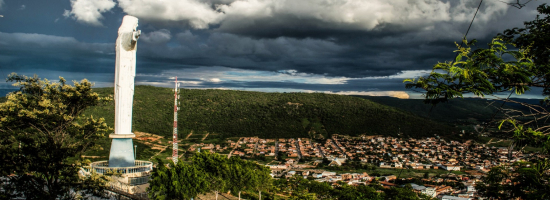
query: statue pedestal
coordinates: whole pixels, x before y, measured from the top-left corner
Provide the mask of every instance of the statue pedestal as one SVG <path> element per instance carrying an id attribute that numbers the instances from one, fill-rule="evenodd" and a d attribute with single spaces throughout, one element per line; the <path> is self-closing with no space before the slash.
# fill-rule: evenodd
<path id="1" fill-rule="evenodd" d="M 112 138 L 112 140 L 109 158 L 109 167 L 133 167 L 135 162 L 134 153 L 133 139 L 135 136 L 135 134 L 112 134 L 108 137 Z"/>
<path id="2" fill-rule="evenodd" d="M 109 137 L 110 138 L 112 139 L 117 138 L 134 138 L 135 136 L 135 134 L 110 134 Z"/>

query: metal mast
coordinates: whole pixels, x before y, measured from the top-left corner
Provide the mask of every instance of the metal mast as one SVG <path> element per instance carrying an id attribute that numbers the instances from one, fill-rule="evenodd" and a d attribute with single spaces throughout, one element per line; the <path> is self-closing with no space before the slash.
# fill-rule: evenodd
<path id="1" fill-rule="evenodd" d="M 178 105 L 178 101 L 179 97 L 178 92 L 179 83 L 177 81 L 177 75 L 175 81 L 175 86 L 174 93 L 175 91 L 174 100 L 175 98 L 174 107 L 174 114 L 173 133 L 173 152 L 172 159 L 175 165 L 176 163 L 177 165 L 178 157 L 178 152 L 177 133 L 177 111 L 179 110 Z"/>

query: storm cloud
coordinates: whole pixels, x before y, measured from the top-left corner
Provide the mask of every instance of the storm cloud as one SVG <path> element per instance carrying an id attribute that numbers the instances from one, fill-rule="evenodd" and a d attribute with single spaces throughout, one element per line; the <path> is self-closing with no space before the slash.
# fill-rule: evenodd
<path id="1" fill-rule="evenodd" d="M 168 83 L 176 76 L 181 77 L 186 88 L 213 88 L 289 92 L 323 92 L 339 94 L 359 94 L 384 95 L 406 97 L 402 79 L 416 77 L 429 72 L 435 63 L 453 59 L 456 42 L 460 42 L 479 4 L 479 0 L 375 0 L 371 1 L 357 0 L 283 0 L 277 1 L 269 0 L 67 0 L 48 3 L 37 0 L 29 0 L 4 2 L 0 0 L 0 25 L 0 72 L 4 75 L 14 72 L 30 75 L 34 73 L 51 79 L 61 75 L 68 79 L 88 78 L 101 86 L 112 86 L 114 67 L 114 42 L 122 17 L 127 14 L 138 17 L 142 35 L 138 43 L 137 74 L 137 83 L 169 87 Z M 522 26 L 523 22 L 534 19 L 537 13 L 535 9 L 541 2 L 531 2 L 520 10 L 500 1 L 484 1 L 468 35 L 468 39 L 479 39 L 478 46 L 483 47 L 498 33 L 510 28 Z M 7 88 L 7 84 L 0 84 L 0 88 Z"/>

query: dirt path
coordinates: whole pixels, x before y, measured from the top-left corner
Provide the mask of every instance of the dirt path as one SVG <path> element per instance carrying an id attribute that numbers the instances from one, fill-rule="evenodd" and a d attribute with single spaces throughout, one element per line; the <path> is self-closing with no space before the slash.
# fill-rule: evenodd
<path id="1" fill-rule="evenodd" d="M 192 135 L 193 131 L 190 131 L 190 132 L 185 139 L 187 140 L 191 135 Z"/>
<path id="2" fill-rule="evenodd" d="M 502 142 L 505 140 L 499 139 L 498 141 L 492 142 L 490 142 L 494 139 L 492 139 L 488 142 L 486 143 L 489 144 Z"/>
<path id="3" fill-rule="evenodd" d="M 202 194 L 198 195 L 196 199 L 201 200 L 211 200 L 216 199 L 215 196 L 216 196 L 214 192 L 210 192 L 212 193 Z M 235 200 L 239 198 L 228 194 L 222 193 L 218 193 L 218 200 Z"/>
<path id="4" fill-rule="evenodd" d="M 202 139 L 201 141 L 204 141 L 207 137 L 209 134 L 208 132 Z"/>
<path id="5" fill-rule="evenodd" d="M 230 158 L 232 154 L 236 147 L 237 148 L 239 146 L 239 142 L 242 138 L 243 140 L 243 137 L 240 137 L 238 141 L 237 141 L 235 146 L 233 148 L 228 155 L 228 160 Z"/>
<path id="6" fill-rule="evenodd" d="M 160 154 L 165 151 L 168 147 L 169 146 L 161 146 L 164 148 L 160 149 L 160 151 L 159 152 L 152 156 L 149 160 L 151 161 L 152 159 Z"/>

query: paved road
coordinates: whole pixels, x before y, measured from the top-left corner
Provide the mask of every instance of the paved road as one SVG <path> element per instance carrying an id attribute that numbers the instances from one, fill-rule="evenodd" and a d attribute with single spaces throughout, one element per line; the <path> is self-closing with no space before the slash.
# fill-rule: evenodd
<path id="1" fill-rule="evenodd" d="M 345 152 L 337 145 L 337 144 L 335 139 L 333 137 L 332 140 L 331 140 L 334 145 L 335 147 L 336 145 L 336 149 L 337 147 L 339 151 L 343 153 Z"/>
<path id="2" fill-rule="evenodd" d="M 257 150 L 259 139 L 258 140 L 257 139 L 253 150 L 253 154 L 255 154 Z"/>
<path id="3" fill-rule="evenodd" d="M 239 142 L 242 138 L 243 137 L 239 138 L 239 139 L 236 143 L 236 144 L 233 148 L 228 155 L 228 160 L 230 158 L 236 147 L 237 148 L 239 145 L 240 147 Z"/>
<path id="4" fill-rule="evenodd" d="M 198 195 L 195 199 L 196 200 L 211 200 L 216 199 L 216 196 L 214 192 L 212 192 L 210 193 Z M 218 193 L 218 200 L 235 200 L 239 198 L 237 197 L 223 193 Z M 237 193 L 238 195 L 238 192 Z"/>
<path id="5" fill-rule="evenodd" d="M 122 197 L 123 196 L 130 199 L 137 200 L 149 200 L 148 196 L 144 193 L 138 194 L 132 194 L 127 192 L 123 189 L 119 188 L 120 187 L 110 186 L 112 187 L 107 187 L 106 190 L 112 193 L 116 196 Z"/>
<path id="6" fill-rule="evenodd" d="M 297 139 L 295 140 L 295 144 L 297 148 L 298 156 L 298 160 L 302 159 L 302 156 L 299 143 Z"/>
<path id="7" fill-rule="evenodd" d="M 317 146 L 318 150 L 320 153 L 323 159 L 324 157 L 325 159 L 325 156 L 321 148 L 321 146 L 319 143 Z"/>
<path id="8" fill-rule="evenodd" d="M 275 144 L 275 149 L 276 147 L 275 152 L 275 156 L 277 159 L 279 148 L 278 141 L 276 141 Z"/>

